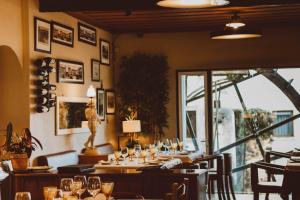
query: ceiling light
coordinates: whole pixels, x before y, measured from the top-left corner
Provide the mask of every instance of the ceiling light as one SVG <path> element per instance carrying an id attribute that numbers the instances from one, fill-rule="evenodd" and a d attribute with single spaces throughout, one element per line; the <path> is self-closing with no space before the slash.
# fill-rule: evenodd
<path id="1" fill-rule="evenodd" d="M 245 26 L 246 24 L 242 22 L 240 17 L 239 17 L 237 13 L 236 13 L 231 17 L 231 21 L 225 25 L 228 27 L 230 27 L 235 29 Z"/>
<path id="2" fill-rule="evenodd" d="M 219 31 L 211 33 L 211 39 L 242 39 L 255 38 L 262 37 L 262 35 L 261 31 L 252 29 L 245 28 L 241 28 L 237 29 L 232 28 L 228 29 L 230 28 L 223 30 L 224 31 Z"/>
<path id="3" fill-rule="evenodd" d="M 222 6 L 226 5 L 230 3 L 228 0 L 161 0 L 156 4 L 162 7 L 177 8 L 204 8 L 211 7 Z"/>

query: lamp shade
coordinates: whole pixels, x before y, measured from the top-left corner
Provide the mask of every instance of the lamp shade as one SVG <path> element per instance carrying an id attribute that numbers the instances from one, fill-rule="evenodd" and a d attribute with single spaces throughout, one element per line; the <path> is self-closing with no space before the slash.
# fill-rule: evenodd
<path id="1" fill-rule="evenodd" d="M 126 121 L 123 121 L 122 124 L 123 132 L 126 133 L 133 133 L 140 132 L 141 130 L 141 124 L 140 120 L 130 120 Z"/>
<path id="2" fill-rule="evenodd" d="M 91 98 L 95 97 L 96 96 L 96 92 L 94 87 L 92 86 L 94 85 L 90 85 L 87 91 L 87 96 Z"/>
<path id="3" fill-rule="evenodd" d="M 242 27 L 238 29 L 224 29 L 226 30 L 211 33 L 211 39 L 240 39 L 255 38 L 262 37 L 262 34 L 260 30 L 251 29 Z"/>
<path id="4" fill-rule="evenodd" d="M 161 0 L 157 2 L 157 4 L 158 6 L 170 8 L 202 8 L 213 7 L 222 6 L 226 5 L 230 3 L 228 0 Z"/>

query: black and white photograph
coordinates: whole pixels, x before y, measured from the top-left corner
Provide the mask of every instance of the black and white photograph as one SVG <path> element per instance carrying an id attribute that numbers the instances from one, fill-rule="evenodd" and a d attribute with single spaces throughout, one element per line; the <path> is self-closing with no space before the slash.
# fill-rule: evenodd
<path id="1" fill-rule="evenodd" d="M 115 92 L 112 90 L 107 90 L 105 91 L 106 95 L 105 94 L 106 98 L 106 114 L 115 114 L 115 107 L 116 103 Z"/>
<path id="2" fill-rule="evenodd" d="M 96 29 L 90 26 L 83 24 L 79 22 L 78 23 L 78 40 L 82 42 L 96 46 L 97 46 L 97 36 Z"/>
<path id="3" fill-rule="evenodd" d="M 37 17 L 34 17 L 34 47 L 35 51 L 37 51 L 45 53 L 51 53 L 51 22 Z"/>
<path id="4" fill-rule="evenodd" d="M 100 39 L 100 60 L 101 64 L 108 65 L 110 65 L 110 43 L 107 41 Z"/>
<path id="5" fill-rule="evenodd" d="M 105 121 L 105 93 L 104 89 L 98 88 L 97 89 L 97 113 L 102 121 Z"/>
<path id="6" fill-rule="evenodd" d="M 70 61 L 64 60 L 59 59 L 58 61 L 57 59 L 57 82 L 62 83 L 73 83 L 84 84 L 84 64 L 81 62 Z"/>
<path id="7" fill-rule="evenodd" d="M 86 105 L 89 99 L 88 98 L 76 97 L 57 97 L 56 110 L 56 135 L 65 135 L 69 134 L 80 133 L 89 132 L 89 130 L 87 124 L 87 120 L 85 114 Z"/>
<path id="8" fill-rule="evenodd" d="M 95 59 L 91 59 L 91 80 L 93 81 L 100 82 L 100 61 Z"/>
<path id="9" fill-rule="evenodd" d="M 74 45 L 74 29 L 71 27 L 58 23 L 54 21 L 52 21 L 52 41 L 56 43 L 71 47 L 75 46 Z"/>

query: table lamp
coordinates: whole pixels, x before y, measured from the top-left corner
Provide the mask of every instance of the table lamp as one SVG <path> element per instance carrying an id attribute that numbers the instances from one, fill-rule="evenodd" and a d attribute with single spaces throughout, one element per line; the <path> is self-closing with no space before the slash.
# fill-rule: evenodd
<path id="1" fill-rule="evenodd" d="M 141 132 L 141 124 L 140 120 L 126 120 L 128 121 L 123 121 L 122 124 L 123 133 L 129 133 L 130 135 L 130 136 L 132 142 L 134 138 L 135 140 L 135 133 Z"/>

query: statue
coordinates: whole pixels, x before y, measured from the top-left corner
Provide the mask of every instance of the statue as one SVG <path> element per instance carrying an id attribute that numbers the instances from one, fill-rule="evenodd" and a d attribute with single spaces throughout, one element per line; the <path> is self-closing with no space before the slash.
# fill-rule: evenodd
<path id="1" fill-rule="evenodd" d="M 96 108 L 96 103 L 94 99 L 92 97 L 88 104 L 87 102 L 87 107 L 85 110 L 85 115 L 88 121 L 88 126 L 90 131 L 90 135 L 88 139 L 84 144 L 86 149 L 85 151 L 85 155 L 97 155 L 99 154 L 95 148 L 94 147 L 94 139 L 97 132 L 97 125 L 101 123 L 101 120 L 97 113 Z"/>

